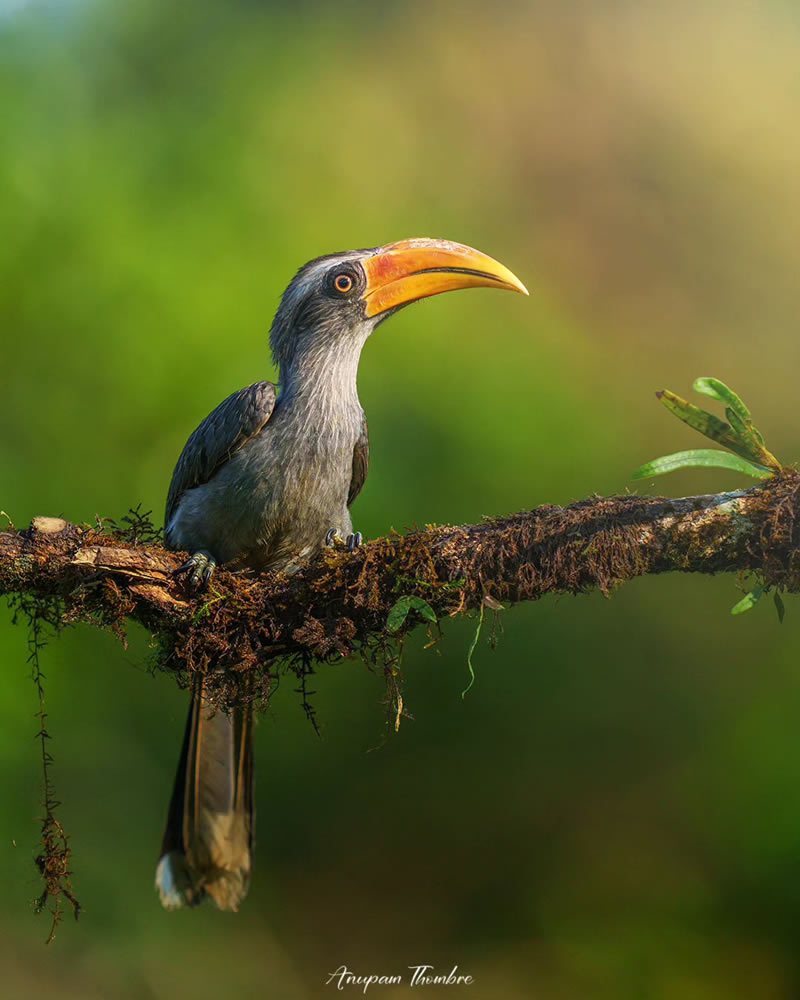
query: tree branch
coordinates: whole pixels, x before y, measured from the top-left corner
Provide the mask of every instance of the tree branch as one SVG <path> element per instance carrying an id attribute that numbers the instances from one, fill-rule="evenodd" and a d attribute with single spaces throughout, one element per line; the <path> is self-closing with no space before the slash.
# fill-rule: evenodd
<path id="1" fill-rule="evenodd" d="M 56 601 L 60 622 L 86 621 L 124 631 L 125 619 L 134 619 L 159 636 L 165 650 L 165 667 L 176 670 L 222 668 L 217 694 L 227 703 L 241 695 L 239 681 L 255 668 L 265 678 L 277 660 L 332 660 L 356 652 L 373 656 L 392 645 L 386 630 L 387 615 L 401 594 L 421 596 L 440 617 L 538 598 L 554 593 L 576 594 L 598 588 L 605 594 L 632 577 L 671 571 L 707 573 L 757 571 L 766 585 L 791 592 L 800 590 L 800 474 L 789 470 L 750 490 L 678 499 L 629 496 L 595 497 L 563 507 L 548 506 L 467 526 L 437 527 L 376 539 L 354 553 L 325 552 L 294 577 L 272 574 L 254 576 L 228 569 L 217 570 L 207 593 L 193 597 L 173 575 L 183 557 L 152 544 L 131 544 L 124 532 L 77 526 L 58 519 L 36 518 L 27 531 L 0 532 L 0 594 L 26 594 L 42 601 Z"/>

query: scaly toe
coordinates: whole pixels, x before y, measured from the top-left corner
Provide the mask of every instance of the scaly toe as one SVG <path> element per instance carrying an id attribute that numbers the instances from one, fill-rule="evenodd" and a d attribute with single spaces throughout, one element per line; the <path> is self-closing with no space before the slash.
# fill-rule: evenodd
<path id="1" fill-rule="evenodd" d="M 216 567 L 216 563 L 212 556 L 205 552 L 200 551 L 195 553 L 176 570 L 174 575 L 187 574 L 187 580 L 189 587 L 193 590 L 201 590 L 207 587 Z"/>
<path id="2" fill-rule="evenodd" d="M 350 553 L 354 551 L 362 545 L 363 537 L 360 531 L 347 535 L 346 544 L 347 549 Z"/>
<path id="3" fill-rule="evenodd" d="M 332 527 L 327 533 L 325 537 L 325 545 L 329 547 L 336 547 L 337 540 L 341 545 L 341 541 L 338 529 Z"/>

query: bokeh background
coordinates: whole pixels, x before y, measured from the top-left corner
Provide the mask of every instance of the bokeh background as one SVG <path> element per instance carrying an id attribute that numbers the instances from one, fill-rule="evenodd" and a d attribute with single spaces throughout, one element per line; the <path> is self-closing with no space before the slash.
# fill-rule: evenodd
<path id="1" fill-rule="evenodd" d="M 454 522 L 625 489 L 640 462 L 699 442 L 654 401 L 658 387 L 686 393 L 698 374 L 729 381 L 749 402 L 773 451 L 788 462 L 800 458 L 796 420 L 800 251 L 800 16 L 792 2 L 401 2 L 0 1 L 0 506 L 20 526 L 39 513 L 86 521 L 142 503 L 159 517 L 174 462 L 190 430 L 228 392 L 270 374 L 266 335 L 279 295 L 298 266 L 316 254 L 425 234 L 465 241 L 502 258 L 531 288 L 531 299 L 474 292 L 428 300 L 384 325 L 363 354 L 359 391 L 371 425 L 373 465 L 354 519 L 368 537 L 422 522 Z M 436 651 L 418 634 L 408 643 L 406 703 L 415 718 L 382 745 L 382 680 L 355 660 L 320 671 L 314 687 L 324 739 L 316 738 L 287 682 L 257 730 L 258 858 L 253 889 L 240 914 L 161 912 L 151 884 L 187 703 L 170 678 L 148 674 L 149 636 L 133 629 L 127 651 L 112 636 L 77 627 L 49 645 L 44 660 L 60 816 L 73 837 L 76 886 L 86 914 L 45 949 L 46 923 L 32 916 L 40 775 L 25 630 L 0 613 L 0 774 L 0 969 L 7 998 L 276 997 L 297 1000 L 331 994 L 326 975 L 344 962 L 358 973 L 393 973 L 424 962 L 473 974 L 472 998 L 663 998 L 796 997 L 800 991 L 800 613 L 791 600 L 781 628 L 769 602 L 734 620 L 735 579 L 640 579 L 613 595 L 544 602 L 506 612 L 497 650 L 478 644 L 475 686 L 462 701 L 474 621 L 450 622 Z M 682 494 L 743 485 L 736 475 L 703 470 L 644 487 Z"/>

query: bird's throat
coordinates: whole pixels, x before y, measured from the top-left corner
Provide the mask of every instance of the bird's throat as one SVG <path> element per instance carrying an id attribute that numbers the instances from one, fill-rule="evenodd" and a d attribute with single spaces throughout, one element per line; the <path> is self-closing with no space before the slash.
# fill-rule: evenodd
<path id="1" fill-rule="evenodd" d="M 322 415 L 335 422 L 339 419 L 347 420 L 354 411 L 361 412 L 357 389 L 357 377 L 362 343 L 344 342 L 334 348 L 306 350 L 295 355 L 289 363 L 281 367 L 280 379 L 282 405 L 291 405 L 308 412 Z"/>

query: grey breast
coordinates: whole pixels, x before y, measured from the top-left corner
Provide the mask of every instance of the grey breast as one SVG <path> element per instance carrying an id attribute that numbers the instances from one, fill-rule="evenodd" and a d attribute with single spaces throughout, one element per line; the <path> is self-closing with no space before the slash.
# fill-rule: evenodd
<path id="1" fill-rule="evenodd" d="M 209 551 L 219 563 L 237 560 L 255 568 L 296 568 L 295 557 L 307 557 L 320 547 L 330 527 L 346 535 L 352 527 L 347 504 L 351 494 L 356 444 L 364 433 L 365 421 L 359 403 L 338 412 L 335 420 L 320 396 L 304 400 L 277 401 L 272 383 L 258 383 L 230 396 L 192 434 L 176 467 L 167 507 L 167 539 L 173 547 Z"/>

